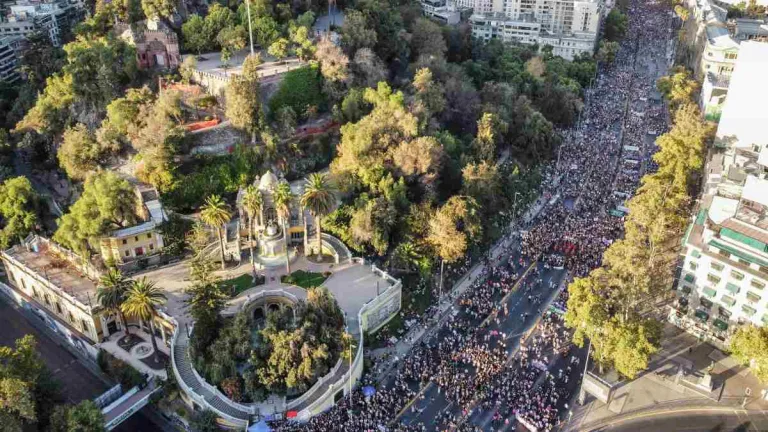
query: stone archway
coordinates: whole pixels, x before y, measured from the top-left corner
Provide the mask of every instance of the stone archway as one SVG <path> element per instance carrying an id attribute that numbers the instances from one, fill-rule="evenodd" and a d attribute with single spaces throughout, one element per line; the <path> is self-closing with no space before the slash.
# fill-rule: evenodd
<path id="1" fill-rule="evenodd" d="M 265 319 L 265 315 L 264 308 L 262 307 L 255 307 L 253 311 L 253 321 L 257 321 Z"/>
<path id="2" fill-rule="evenodd" d="M 279 303 L 272 303 L 268 305 L 268 311 L 271 312 L 279 312 L 281 308 Z"/>

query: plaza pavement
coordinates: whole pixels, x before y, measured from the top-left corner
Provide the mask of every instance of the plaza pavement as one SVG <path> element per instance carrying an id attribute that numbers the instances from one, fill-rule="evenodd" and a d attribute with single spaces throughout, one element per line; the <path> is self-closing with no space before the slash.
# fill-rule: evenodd
<path id="1" fill-rule="evenodd" d="M 649 369 L 634 380 L 623 384 L 616 390 L 609 406 L 588 396 L 585 405 L 574 404 L 570 420 L 560 430 L 567 431 L 591 430 L 609 425 L 622 418 L 648 412 L 647 422 L 653 417 L 650 413 L 664 407 L 673 407 L 691 409 L 736 409 L 759 410 L 768 410 L 768 401 L 761 398 L 762 393 L 768 386 L 760 383 L 747 367 L 741 365 L 733 358 L 707 343 L 702 343 L 695 337 L 667 323 L 664 328 L 662 349 L 652 358 Z M 693 374 L 702 374 L 708 370 L 715 386 L 711 393 L 693 385 L 697 380 Z M 678 376 L 678 370 L 687 370 L 686 375 Z M 746 388 L 750 389 L 751 396 L 745 398 Z"/>

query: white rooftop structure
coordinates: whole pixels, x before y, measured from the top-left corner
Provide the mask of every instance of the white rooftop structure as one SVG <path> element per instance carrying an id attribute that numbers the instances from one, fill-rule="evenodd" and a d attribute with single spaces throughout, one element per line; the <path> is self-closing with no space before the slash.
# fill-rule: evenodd
<path id="1" fill-rule="evenodd" d="M 723 109 L 717 133 L 717 141 L 728 142 L 730 146 L 739 147 L 748 147 L 759 146 L 762 150 L 768 143 L 768 134 L 765 129 L 768 124 L 768 109 L 764 106 L 768 98 L 768 88 L 766 72 L 768 68 L 768 43 L 748 41 L 741 44 L 739 55 L 730 83 L 729 93 Z"/>
<path id="2" fill-rule="evenodd" d="M 748 176 L 742 194 L 742 199 L 758 203 L 768 207 L 768 180 L 753 176 Z"/>
<path id="3" fill-rule="evenodd" d="M 720 196 L 714 196 L 708 214 L 709 217 L 714 223 L 721 224 L 726 220 L 734 216 L 738 208 L 739 200 L 735 199 L 727 198 Z"/>

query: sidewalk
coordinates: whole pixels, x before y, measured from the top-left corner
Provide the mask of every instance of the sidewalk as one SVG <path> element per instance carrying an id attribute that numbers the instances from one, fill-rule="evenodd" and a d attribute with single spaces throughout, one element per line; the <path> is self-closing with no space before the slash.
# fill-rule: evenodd
<path id="1" fill-rule="evenodd" d="M 701 343 L 693 336 L 668 323 L 664 329 L 662 348 L 652 359 L 648 370 L 635 380 L 618 385 L 608 406 L 588 395 L 585 406 L 574 405 L 570 421 L 563 426 L 563 431 L 573 431 L 589 429 L 633 413 L 657 409 L 670 405 L 685 406 L 725 407 L 752 410 L 768 410 L 768 401 L 761 400 L 761 393 L 766 387 L 745 367 L 732 358 L 707 343 Z M 698 385 L 702 376 L 709 371 L 714 388 L 710 391 Z M 751 396 L 745 398 L 747 388 Z"/>

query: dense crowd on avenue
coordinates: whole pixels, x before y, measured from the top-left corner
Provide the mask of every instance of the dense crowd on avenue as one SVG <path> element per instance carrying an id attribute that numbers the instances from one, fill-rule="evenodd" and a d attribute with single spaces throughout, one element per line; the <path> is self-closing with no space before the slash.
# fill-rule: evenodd
<path id="1" fill-rule="evenodd" d="M 376 386 L 376 393 L 366 397 L 358 390 L 326 412 L 303 424 L 286 422 L 272 424 L 278 431 L 439 431 L 451 428 L 468 431 L 513 429 L 518 421 L 533 430 L 550 431 L 559 421 L 573 395 L 573 387 L 580 379 L 583 368 L 580 358 L 571 353 L 570 335 L 559 314 L 566 308 L 567 291 L 561 290 L 551 302 L 552 310 L 544 310 L 545 302 L 558 287 L 544 282 L 538 266 L 528 267 L 528 262 L 543 261 L 545 267 L 566 268 L 571 276 L 583 276 L 600 264 L 603 251 L 621 234 L 623 220 L 616 212 L 633 192 L 643 174 L 655 168 L 651 159 L 655 146 L 649 136 L 666 131 L 666 115 L 662 104 L 651 101 L 657 68 L 666 64 L 667 44 L 672 32 L 671 16 L 658 4 L 636 1 L 630 6 L 628 31 L 613 65 L 601 68 L 592 87 L 586 91 L 586 103 L 578 126 L 563 133 L 565 139 L 558 157 L 545 171 L 544 197 L 551 203 L 530 225 L 519 240 L 524 258 L 512 258 L 512 243 L 497 259 L 483 258 L 485 265 L 483 272 L 457 300 L 458 310 L 444 319 L 425 341 L 416 344 L 391 375 L 377 386 L 366 378 L 360 388 L 368 384 Z M 460 408 L 460 415 L 446 408 L 427 424 L 414 421 L 407 425 L 393 421 L 402 410 L 418 413 L 417 404 L 408 405 L 425 385 L 435 385 L 448 402 Z M 526 322 L 528 311 L 518 317 L 509 314 L 508 304 L 499 301 L 515 289 L 533 313 L 544 314 L 534 329 L 523 337 L 517 349 L 510 345 L 500 323 L 514 318 Z M 469 260 L 448 270 L 452 280 L 469 271 L 473 263 Z"/>

